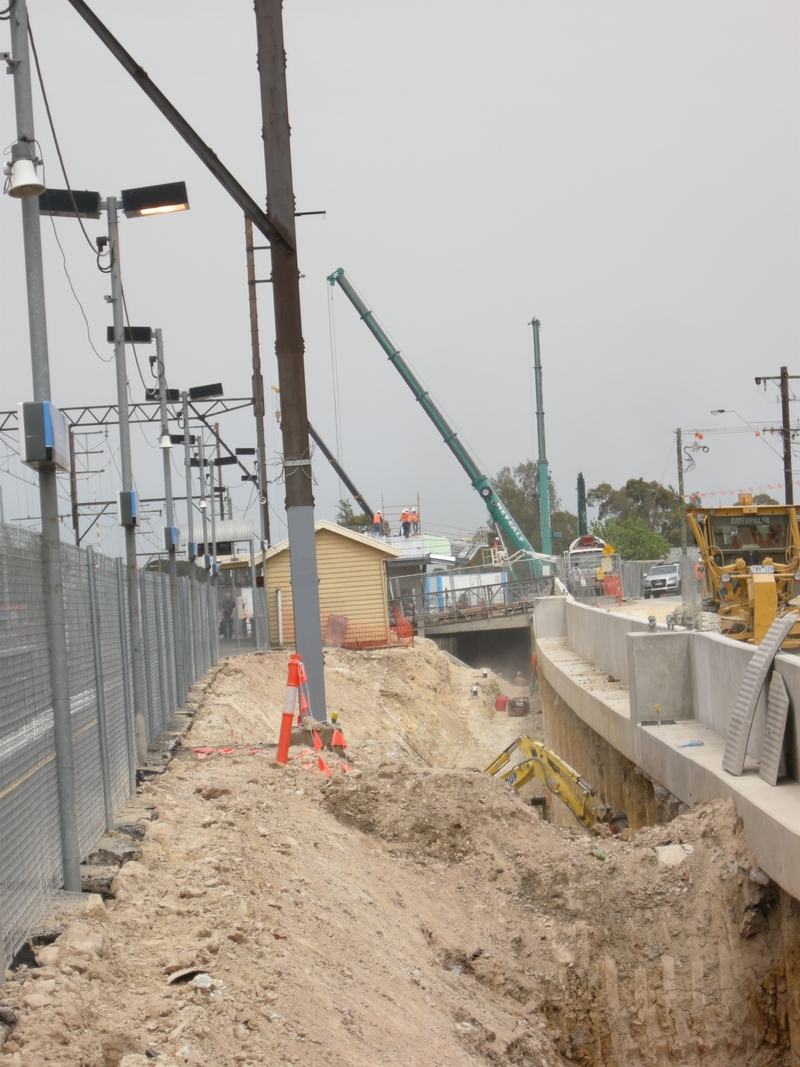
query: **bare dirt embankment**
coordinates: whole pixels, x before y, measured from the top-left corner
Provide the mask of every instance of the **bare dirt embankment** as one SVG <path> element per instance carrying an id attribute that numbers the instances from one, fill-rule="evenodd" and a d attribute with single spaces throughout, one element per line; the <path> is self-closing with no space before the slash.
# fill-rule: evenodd
<path id="1" fill-rule="evenodd" d="M 274 741 L 282 704 L 286 656 L 233 659 L 216 677 L 179 759 L 142 791 L 137 804 L 151 809 L 141 862 L 123 866 L 105 913 L 94 901 L 87 914 L 66 913 L 67 930 L 55 944 L 39 950 L 40 969 L 18 971 L 2 990 L 0 1001 L 22 1015 L 0 1059 L 1 1067 L 58 1064 L 92 1067 L 303 1063 L 313 1067 L 401 1065 L 654 1065 L 768 1065 L 789 1063 L 779 897 L 748 855 L 735 812 L 727 803 L 707 805 L 628 840 L 601 840 L 546 824 L 510 788 L 476 770 L 531 721 L 493 715 L 493 678 L 478 699 L 468 695 L 473 676 L 425 643 L 415 651 L 328 655 L 329 701 L 342 711 L 353 778 L 329 754 L 330 780 L 303 758 L 277 768 L 270 754 L 240 753 L 198 761 L 190 748 Z M 406 734 L 440 766 L 426 767 L 376 702 L 383 702 Z M 168 979 L 188 967 L 209 978 Z"/>

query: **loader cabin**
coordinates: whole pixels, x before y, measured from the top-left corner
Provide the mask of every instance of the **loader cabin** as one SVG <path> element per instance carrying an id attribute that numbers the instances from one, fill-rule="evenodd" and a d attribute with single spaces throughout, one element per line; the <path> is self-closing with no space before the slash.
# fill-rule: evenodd
<path id="1" fill-rule="evenodd" d="M 687 509 L 692 519 L 696 522 L 705 544 L 701 544 L 716 565 L 722 567 L 730 565 L 740 558 L 750 567 L 762 565 L 768 557 L 775 566 L 797 565 L 796 549 L 799 543 L 795 508 L 776 505 L 753 505 L 751 496 L 741 494 L 738 507 L 707 509 Z"/>

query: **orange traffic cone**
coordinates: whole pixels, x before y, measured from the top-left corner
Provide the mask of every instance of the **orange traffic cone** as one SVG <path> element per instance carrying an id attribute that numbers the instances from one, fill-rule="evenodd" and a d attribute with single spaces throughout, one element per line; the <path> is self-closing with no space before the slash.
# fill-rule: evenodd
<path id="1" fill-rule="evenodd" d="M 297 654 L 293 654 L 290 658 L 288 669 L 288 674 L 278 747 L 276 758 L 276 762 L 285 765 L 288 761 L 288 757 L 295 706 L 300 685 L 300 671 L 303 670 L 301 657 Z"/>

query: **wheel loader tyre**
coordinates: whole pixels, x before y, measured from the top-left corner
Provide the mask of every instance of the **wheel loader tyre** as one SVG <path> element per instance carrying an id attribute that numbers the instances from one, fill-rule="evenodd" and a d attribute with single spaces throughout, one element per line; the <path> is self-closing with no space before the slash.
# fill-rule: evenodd
<path id="1" fill-rule="evenodd" d="M 684 619 L 685 609 L 682 604 L 674 610 L 673 615 L 675 625 L 680 626 L 684 626 Z"/>
<path id="2" fill-rule="evenodd" d="M 705 632 L 722 633 L 720 616 L 713 612 L 701 611 L 698 615 L 695 624 L 695 629 L 701 632 Z"/>

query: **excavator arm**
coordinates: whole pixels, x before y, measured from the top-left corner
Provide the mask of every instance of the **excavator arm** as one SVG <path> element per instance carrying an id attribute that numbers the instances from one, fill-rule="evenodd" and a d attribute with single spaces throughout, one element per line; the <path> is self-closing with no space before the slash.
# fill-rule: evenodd
<path id="1" fill-rule="evenodd" d="M 501 778 L 518 790 L 534 778 L 538 779 L 560 800 L 566 805 L 580 823 L 592 830 L 597 823 L 610 823 L 614 818 L 610 807 L 605 804 L 589 783 L 573 768 L 542 743 L 526 736 L 520 736 L 505 749 L 485 768 L 487 774 L 494 775 L 500 773 Z M 506 770 L 516 752 L 521 753 L 524 759 Z"/>

